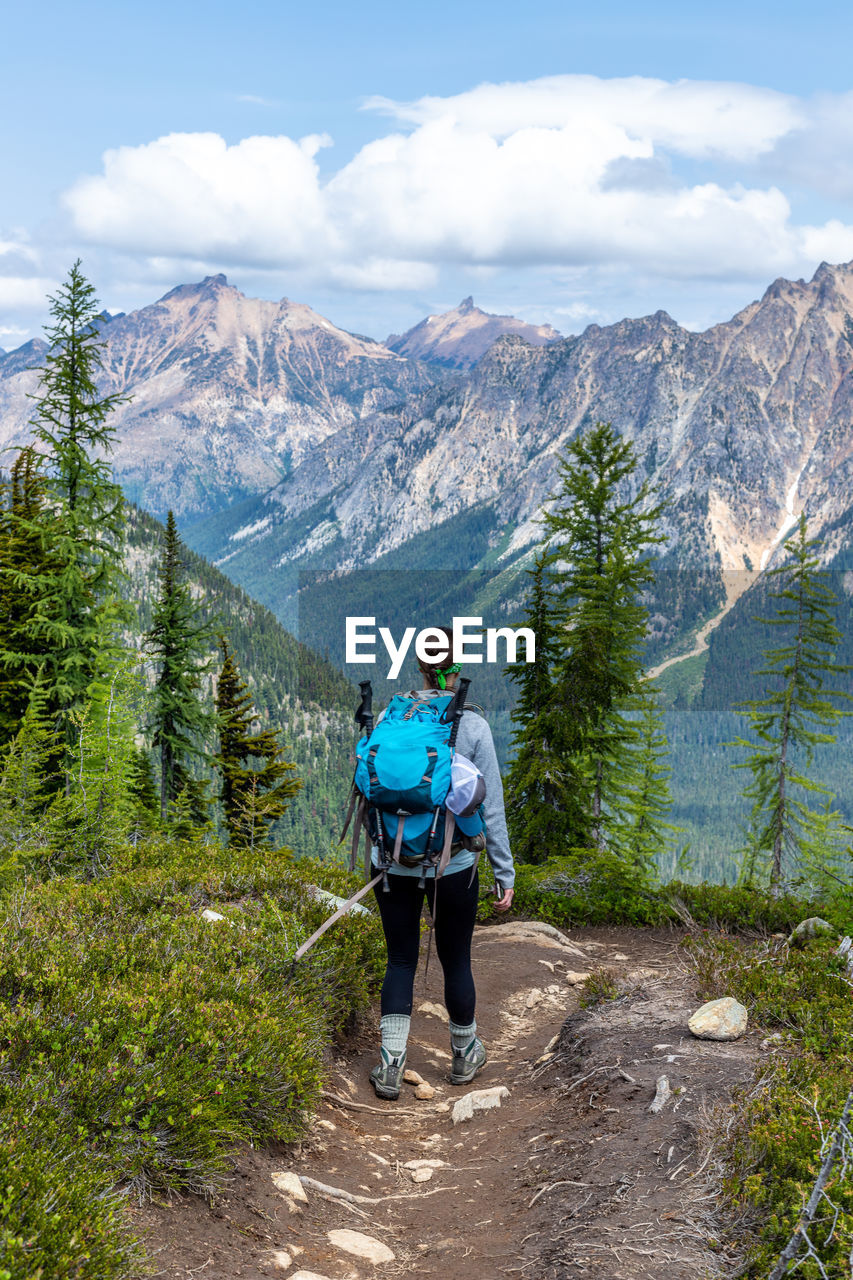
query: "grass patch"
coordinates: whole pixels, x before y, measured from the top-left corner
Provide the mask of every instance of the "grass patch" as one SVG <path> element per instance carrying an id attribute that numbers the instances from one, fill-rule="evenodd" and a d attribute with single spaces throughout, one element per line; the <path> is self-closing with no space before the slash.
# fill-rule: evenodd
<path id="1" fill-rule="evenodd" d="M 595 968 L 580 986 L 579 993 L 579 1004 L 581 1008 L 591 1008 L 603 1003 L 616 999 L 620 993 L 615 976 L 612 971 L 605 968 Z"/>
<path id="2" fill-rule="evenodd" d="M 124 1276 L 137 1249 L 122 1220 L 121 1197 L 192 1191 L 212 1198 L 222 1189 L 236 1144 L 294 1140 L 301 1132 L 321 1088 L 323 1049 L 372 999 L 384 954 L 376 917 L 352 916 L 326 936 L 292 974 L 290 956 L 328 912 L 307 890 L 312 882 L 337 892 L 350 884 L 341 868 L 292 861 L 286 853 L 239 854 L 210 845 L 155 842 L 125 856 L 111 875 L 89 883 L 64 875 L 6 896 L 0 939 L 0 1156 L 4 1166 L 0 1212 L 0 1276 L 91 1280 Z M 208 906 L 226 917 L 210 923 L 200 913 Z"/>

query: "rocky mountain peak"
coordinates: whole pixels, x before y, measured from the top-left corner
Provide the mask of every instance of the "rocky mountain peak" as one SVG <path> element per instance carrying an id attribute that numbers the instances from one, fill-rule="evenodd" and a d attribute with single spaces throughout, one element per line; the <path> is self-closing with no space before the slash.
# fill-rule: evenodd
<path id="1" fill-rule="evenodd" d="M 550 325 L 533 325 L 512 316 L 487 313 L 476 306 L 472 297 L 468 296 L 456 307 L 444 313 L 429 316 L 402 335 L 391 334 L 384 345 L 400 355 L 450 368 L 469 369 L 501 338 L 507 335 L 516 335 L 535 347 L 560 339 L 559 333 Z"/>

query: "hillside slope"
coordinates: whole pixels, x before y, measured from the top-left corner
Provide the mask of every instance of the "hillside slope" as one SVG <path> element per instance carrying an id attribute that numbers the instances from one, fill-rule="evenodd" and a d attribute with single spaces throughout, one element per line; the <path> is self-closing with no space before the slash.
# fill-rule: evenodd
<path id="1" fill-rule="evenodd" d="M 350 783 L 355 732 L 352 716 L 357 697 L 351 683 L 330 663 L 300 643 L 267 610 L 196 553 L 185 548 L 185 565 L 192 592 L 199 602 L 201 616 L 225 632 L 239 667 L 250 689 L 262 725 L 279 731 L 289 760 L 295 762 L 303 787 L 275 828 L 275 837 L 301 856 L 326 856 L 339 826 Z M 138 627 L 134 642 L 149 625 L 157 588 L 157 571 L 164 530 L 157 520 L 137 508 L 128 508 L 127 595 L 137 609 Z M 208 705 L 212 705 L 216 673 L 221 665 L 221 654 L 212 647 L 213 669 L 203 685 Z"/>

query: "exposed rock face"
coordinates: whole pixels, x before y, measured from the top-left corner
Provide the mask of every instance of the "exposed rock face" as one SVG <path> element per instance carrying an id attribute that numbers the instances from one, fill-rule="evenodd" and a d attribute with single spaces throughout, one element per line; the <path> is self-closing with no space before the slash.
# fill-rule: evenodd
<path id="1" fill-rule="evenodd" d="M 388 349 L 410 358 L 457 369 L 470 369 L 498 339 L 509 334 L 516 335 L 535 347 L 560 339 L 560 334 L 550 325 L 532 325 L 511 316 L 495 315 L 484 312 L 474 305 L 473 298 L 467 297 L 455 308 L 443 314 L 428 317 L 402 335 L 390 335 L 386 342 Z"/>
<path id="2" fill-rule="evenodd" d="M 277 302 L 246 298 L 221 275 L 174 289 L 154 304 L 106 323 L 103 390 L 133 395 L 115 414 L 119 442 L 113 456 L 116 472 L 128 495 L 157 515 L 171 507 L 183 518 L 221 508 L 249 495 L 263 493 L 302 461 L 316 444 L 331 434 L 348 429 L 363 416 L 425 390 L 431 381 L 427 371 L 368 339 L 356 337 L 334 326 L 308 307 L 285 299 Z M 44 344 L 37 341 L 0 358 L 0 444 L 25 441 L 33 408 L 25 393 L 35 391 L 39 375 L 27 368 L 42 361 Z"/>
<path id="3" fill-rule="evenodd" d="M 582 335 L 535 348 L 513 335 L 499 340 L 471 371 L 394 410 L 377 413 L 326 439 L 209 552 L 236 561 L 228 570 L 240 578 L 242 549 L 252 543 L 251 559 L 269 564 L 292 563 L 335 543 L 329 562 L 347 568 L 367 564 L 448 518 L 478 507 L 490 510 L 505 559 L 541 534 L 534 518 L 556 485 L 556 457 L 578 430 L 597 420 L 609 421 L 634 442 L 641 464 L 636 482 L 650 477 L 667 503 L 666 529 L 672 562 L 757 570 L 767 564 L 804 505 L 812 533 L 829 530 L 829 553 L 843 545 L 853 479 L 853 266 L 820 267 L 811 283 L 779 281 L 729 322 L 697 335 L 681 328 L 664 312 L 602 328 L 593 324 Z M 287 522 L 303 515 L 320 500 L 325 503 L 323 520 L 300 537 Z"/>

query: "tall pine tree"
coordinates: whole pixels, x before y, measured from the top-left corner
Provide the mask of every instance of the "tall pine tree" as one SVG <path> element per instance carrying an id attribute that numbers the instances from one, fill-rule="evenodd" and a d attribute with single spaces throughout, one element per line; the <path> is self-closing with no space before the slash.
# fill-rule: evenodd
<path id="1" fill-rule="evenodd" d="M 768 875 L 771 891 L 778 895 L 791 872 L 802 872 L 833 843 L 827 825 L 828 806 L 814 811 L 807 802 L 808 794 L 832 797 L 828 789 L 809 775 L 816 746 L 836 741 L 832 729 L 848 712 L 839 709 L 837 701 L 848 697 L 846 692 L 827 685 L 827 677 L 835 678 L 851 669 L 833 661 L 841 635 L 833 617 L 836 598 L 816 557 L 817 540 L 808 539 L 805 515 L 801 513 L 790 561 L 767 575 L 782 587 L 769 596 L 780 604 L 775 615 L 758 620 L 785 633 L 781 644 L 766 650 L 763 668 L 757 673 L 775 685 L 765 697 L 742 704 L 756 742 L 738 738 L 737 744 L 751 751 L 749 758 L 737 767 L 750 769 L 753 780 L 744 793 L 753 801 L 750 836 L 742 874 L 748 882 Z"/>
<path id="2" fill-rule="evenodd" d="M 228 649 L 226 639 L 220 641 L 223 661 L 218 683 L 217 700 L 220 746 L 217 762 L 222 778 L 221 796 L 230 842 L 233 847 L 254 848 L 266 842 L 270 825 L 286 811 L 289 801 L 303 785 L 294 776 L 294 764 L 285 762 L 276 734 L 270 730 L 252 731 L 257 717 L 253 700 Z"/>
<path id="3" fill-rule="evenodd" d="M 9 476 L 0 486 L 0 745 L 16 736 L 38 677 L 41 712 L 55 719 L 59 711 L 57 691 L 57 662 L 63 630 L 62 563 L 54 546 L 55 522 L 46 497 L 47 482 L 41 467 L 42 459 L 31 446 L 18 451 Z M 49 706 L 48 690 L 54 694 Z"/>
<path id="4" fill-rule="evenodd" d="M 645 873 L 654 873 L 657 856 L 662 853 L 673 836 L 683 829 L 667 821 L 671 805 L 669 751 L 660 707 L 654 686 L 648 685 L 638 694 L 635 717 L 636 741 L 632 751 L 626 760 L 622 810 L 616 842 L 620 851 Z"/>
<path id="5" fill-rule="evenodd" d="M 84 277 L 78 260 L 72 267 L 67 280 L 49 301 L 52 321 L 45 330 L 49 346 L 35 399 L 34 436 L 45 457 L 47 502 L 52 518 L 51 556 L 58 561 L 61 580 L 60 609 L 49 648 L 54 683 L 47 696 L 58 708 L 58 727 L 70 751 L 89 685 L 110 648 L 117 658 L 116 631 L 126 609 L 117 602 L 116 590 L 121 571 L 124 529 L 122 492 L 114 481 L 108 458 L 116 435 L 109 416 L 126 397 L 100 393 L 96 380 L 103 367 L 104 342 L 100 330 L 101 317 L 94 287 Z"/>
<path id="6" fill-rule="evenodd" d="M 512 716 L 515 726 L 512 738 L 515 753 L 505 780 L 508 824 L 515 858 L 522 863 L 542 863 L 550 857 L 564 852 L 573 832 L 583 826 L 582 795 L 566 751 L 566 723 L 554 691 L 555 674 L 564 649 L 562 615 L 555 598 L 548 548 L 540 549 L 530 571 L 530 595 L 522 624 L 532 629 L 536 638 L 536 662 L 519 662 L 506 669 L 518 687 L 518 697 Z"/>
<path id="7" fill-rule="evenodd" d="M 201 701 L 202 677 L 213 665 L 207 655 L 213 638 L 212 625 L 202 620 L 200 606 L 193 601 L 181 556 L 181 544 L 172 510 L 168 514 L 159 574 L 159 589 L 150 627 L 145 636 L 145 645 L 157 668 L 149 727 L 160 759 L 160 812 L 162 822 L 167 819 L 169 809 L 190 777 L 189 765 L 192 758 L 209 757 L 202 743 L 214 727 L 214 718 Z"/>
<path id="8" fill-rule="evenodd" d="M 569 836 L 571 844 L 618 848 L 621 822 L 630 789 L 632 755 L 640 742 L 635 702 L 644 678 L 644 648 L 647 614 L 641 598 L 644 587 L 652 580 L 651 550 L 663 537 L 656 529 L 661 511 L 647 482 L 634 488 L 631 481 L 637 465 L 632 443 L 622 440 L 609 423 L 599 423 L 571 442 L 559 465 L 560 486 L 542 520 L 553 546 L 559 615 L 564 622 L 564 652 L 555 672 L 554 695 L 565 722 L 565 763 L 580 789 L 583 800 Z"/>

